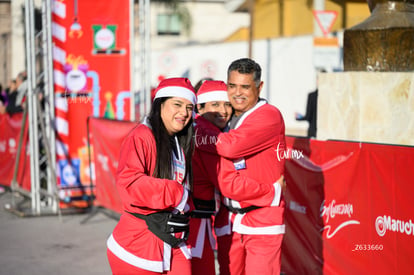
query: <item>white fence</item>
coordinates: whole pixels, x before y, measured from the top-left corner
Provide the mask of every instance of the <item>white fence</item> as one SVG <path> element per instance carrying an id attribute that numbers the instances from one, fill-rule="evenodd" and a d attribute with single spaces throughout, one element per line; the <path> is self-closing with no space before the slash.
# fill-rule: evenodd
<path id="1" fill-rule="evenodd" d="M 294 121 L 294 112 L 305 112 L 307 94 L 316 87 L 316 75 L 315 64 L 324 64 L 324 60 L 314 60 L 314 52 L 313 37 L 309 35 L 290 38 L 285 38 L 266 40 L 258 40 L 253 43 L 253 58 L 262 66 L 262 78 L 264 85 L 261 96 L 280 109 L 285 119 L 287 133 L 299 131 L 303 133 L 307 128 L 307 123 Z M 194 85 L 203 77 L 209 77 L 226 81 L 226 74 L 228 66 L 233 60 L 248 56 L 248 42 L 232 42 L 226 43 L 190 46 L 180 47 L 162 51 L 152 51 L 150 59 L 150 82 L 154 88 L 162 77 L 188 77 Z M 340 45 L 334 52 L 334 57 L 337 61 L 338 66 L 332 66 L 332 49 L 326 59 L 325 66 L 328 71 L 337 70 L 342 70 L 341 53 Z M 137 83 L 141 82 L 137 73 Z"/>

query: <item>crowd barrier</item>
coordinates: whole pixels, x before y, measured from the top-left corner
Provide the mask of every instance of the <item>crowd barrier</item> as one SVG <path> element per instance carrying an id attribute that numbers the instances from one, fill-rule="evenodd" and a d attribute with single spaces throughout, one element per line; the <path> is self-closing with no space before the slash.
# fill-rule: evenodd
<path id="1" fill-rule="evenodd" d="M 12 116 L 5 114 L 0 114 L 0 184 L 10 188 L 14 175 L 18 186 L 27 191 L 30 191 L 31 187 L 30 178 L 30 159 L 27 146 L 28 146 L 27 131 L 27 122 L 23 133 L 21 133 L 23 118 L 23 113 L 17 113 Z M 18 162 L 18 169 L 15 173 L 16 161 L 18 155 L 20 136 L 22 136 L 22 140 Z"/>
<path id="2" fill-rule="evenodd" d="M 414 175 L 414 147 L 337 141 L 322 141 L 287 137 L 288 152 L 290 157 L 285 166 L 285 175 L 287 182 L 286 205 L 286 233 L 282 250 L 283 270 L 288 274 L 412 274 L 414 267 L 412 260 L 414 253 L 414 208 L 412 201 L 414 186 L 411 182 Z"/>
<path id="3" fill-rule="evenodd" d="M 278 157 L 286 159 L 285 174 L 287 185 L 285 196 L 286 205 L 285 218 L 286 230 L 282 250 L 282 271 L 286 274 L 410 274 L 414 269 L 411 258 L 414 253 L 414 207 L 412 201 L 414 186 L 411 181 L 414 177 L 414 147 L 339 141 L 323 141 L 287 136 L 287 151 L 277 151 Z M 88 125 L 91 151 L 93 155 L 96 176 L 94 181 L 95 199 L 94 204 L 121 214 L 122 205 L 115 186 L 115 178 L 120 147 L 123 139 L 137 123 L 96 118 L 88 118 Z M 11 135 L 16 138 L 18 131 L 6 135 L 3 116 L 0 125 L 1 134 L 0 145 L 0 179 L 11 178 L 6 172 L 12 168 L 2 169 L 12 155 L 4 150 L 4 140 Z M 9 121 L 7 125 L 14 125 L 14 121 Z M 27 173 L 23 173 L 23 178 L 27 178 Z"/>
<path id="4" fill-rule="evenodd" d="M 88 117 L 88 135 L 90 139 L 90 149 L 93 153 L 95 172 L 95 199 L 94 204 L 95 206 L 104 207 L 121 214 L 122 208 L 122 203 L 119 197 L 115 184 L 115 179 L 119 155 L 121 144 L 123 139 L 136 124 L 136 123 L 128 121 L 118 121 L 101 118 Z"/>

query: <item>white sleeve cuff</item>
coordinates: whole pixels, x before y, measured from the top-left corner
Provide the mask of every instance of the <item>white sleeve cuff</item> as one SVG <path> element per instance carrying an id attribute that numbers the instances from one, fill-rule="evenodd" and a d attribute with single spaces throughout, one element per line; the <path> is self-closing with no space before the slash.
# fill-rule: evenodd
<path id="1" fill-rule="evenodd" d="M 281 190 L 282 192 L 280 184 L 277 182 L 276 182 L 273 184 L 274 188 L 274 197 L 272 201 L 270 206 L 279 206 L 280 202 L 281 194 Z"/>
<path id="2" fill-rule="evenodd" d="M 179 204 L 175 209 L 179 210 L 181 212 L 183 211 L 186 205 L 189 194 L 189 191 L 184 186 L 184 190 L 182 198 Z"/>

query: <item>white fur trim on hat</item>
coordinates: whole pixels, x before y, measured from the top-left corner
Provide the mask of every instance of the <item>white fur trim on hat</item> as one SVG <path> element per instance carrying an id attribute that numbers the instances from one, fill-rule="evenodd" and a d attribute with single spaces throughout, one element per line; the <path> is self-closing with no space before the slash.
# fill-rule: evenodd
<path id="1" fill-rule="evenodd" d="M 192 104 L 196 104 L 196 96 L 194 92 L 186 88 L 179 86 L 169 86 L 162 88 L 156 92 L 154 99 L 164 97 L 179 97 L 184 98 L 192 102 Z"/>
<path id="2" fill-rule="evenodd" d="M 203 93 L 197 96 L 197 103 L 199 104 L 214 101 L 224 101 L 228 102 L 229 101 L 227 91 L 224 91 L 221 90 L 217 91 L 211 91 Z"/>

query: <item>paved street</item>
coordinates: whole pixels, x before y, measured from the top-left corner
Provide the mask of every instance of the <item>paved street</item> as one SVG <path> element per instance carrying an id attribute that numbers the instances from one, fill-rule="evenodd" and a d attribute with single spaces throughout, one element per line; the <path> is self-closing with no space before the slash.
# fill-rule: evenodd
<path id="1" fill-rule="evenodd" d="M 98 274 L 96 275 L 112 274 L 106 256 L 106 241 L 117 221 L 100 212 L 95 215 L 85 214 L 79 214 L 71 215 L 67 214 L 60 216 L 20 217 L 5 209 L 5 205 L 12 203 L 12 196 L 10 192 L 0 193 L 0 275 L 21 275 L 25 274 L 34 275 L 56 274 L 63 275 L 83 274 L 88 275 Z"/>

